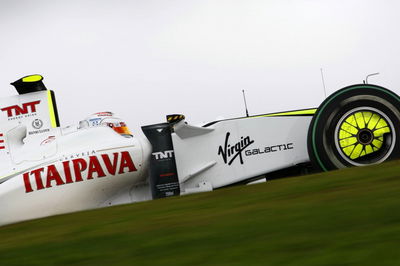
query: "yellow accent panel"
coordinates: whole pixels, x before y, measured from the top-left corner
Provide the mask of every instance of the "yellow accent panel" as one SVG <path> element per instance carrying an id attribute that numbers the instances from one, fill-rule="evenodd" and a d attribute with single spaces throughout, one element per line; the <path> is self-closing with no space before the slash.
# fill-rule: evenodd
<path id="1" fill-rule="evenodd" d="M 374 113 L 370 120 L 367 126 L 370 130 L 373 130 L 376 126 L 381 117 L 379 115 L 375 114 Z"/>
<path id="2" fill-rule="evenodd" d="M 342 139 L 354 136 L 354 135 L 347 132 L 343 130 L 340 130 L 339 135 L 339 139 Z"/>
<path id="3" fill-rule="evenodd" d="M 348 147 L 347 147 L 343 149 L 343 151 L 347 156 L 351 156 L 350 155 L 355 147 L 355 145 L 353 145 Z"/>
<path id="4" fill-rule="evenodd" d="M 40 81 L 44 78 L 40 75 L 29 75 L 31 76 L 27 76 L 23 78 L 22 77 L 22 82 L 35 82 Z"/>
<path id="5" fill-rule="evenodd" d="M 340 140 L 340 146 L 342 147 L 346 147 L 353 144 L 357 143 L 357 138 L 355 137 L 351 137 L 349 138 L 345 138 L 347 139 Z"/>
<path id="6" fill-rule="evenodd" d="M 373 146 L 374 144 L 374 151 L 376 146 L 377 149 L 380 149 L 383 143 L 383 142 L 376 139 L 375 138 L 372 142 Z"/>
<path id="7" fill-rule="evenodd" d="M 4 179 L 14 174 L 9 174 L 11 175 L 7 175 L 0 177 L 0 180 Z"/>
<path id="8" fill-rule="evenodd" d="M 359 158 L 361 153 L 363 149 L 363 145 L 361 144 L 357 144 L 357 145 L 354 149 L 351 155 L 350 156 L 351 159 L 354 159 Z"/>
<path id="9" fill-rule="evenodd" d="M 385 128 L 381 128 L 374 131 L 373 133 L 375 137 L 380 137 L 384 134 L 386 133 L 390 133 L 391 132 L 389 127 L 383 127 Z"/>
<path id="10" fill-rule="evenodd" d="M 366 154 L 369 154 L 373 152 L 373 149 L 371 145 L 367 145 L 365 146 Z"/>
<path id="11" fill-rule="evenodd" d="M 368 124 L 372 116 L 372 113 L 370 112 L 363 112 L 363 113 L 365 124 Z"/>
<path id="12" fill-rule="evenodd" d="M 352 115 L 350 116 L 344 121 L 351 125 L 355 127 L 356 129 L 357 127 L 357 123 L 354 115 Z"/>
<path id="13" fill-rule="evenodd" d="M 385 120 L 385 119 L 382 118 L 381 121 L 380 119 L 376 126 L 376 129 L 381 129 L 379 128 L 387 127 L 388 125 Z"/>
<path id="14" fill-rule="evenodd" d="M 354 114 L 354 116 L 358 125 L 358 128 L 362 129 L 365 128 L 365 124 L 363 114 L 362 116 L 362 112 L 358 112 Z"/>
<path id="15" fill-rule="evenodd" d="M 51 95 L 51 91 L 49 89 L 47 92 L 48 98 L 48 102 L 49 114 L 51 125 L 54 128 L 58 127 L 57 126 L 55 114 L 54 107 Z"/>
<path id="16" fill-rule="evenodd" d="M 345 123 L 342 124 L 341 129 L 350 133 L 354 135 L 356 135 L 358 133 L 358 129 L 355 127 L 345 122 Z"/>
<path id="17" fill-rule="evenodd" d="M 278 113 L 263 115 L 261 116 L 264 117 L 283 116 L 287 116 L 304 115 L 314 115 L 317 110 L 318 109 L 305 109 L 307 110 L 302 110 L 286 112 Z"/>

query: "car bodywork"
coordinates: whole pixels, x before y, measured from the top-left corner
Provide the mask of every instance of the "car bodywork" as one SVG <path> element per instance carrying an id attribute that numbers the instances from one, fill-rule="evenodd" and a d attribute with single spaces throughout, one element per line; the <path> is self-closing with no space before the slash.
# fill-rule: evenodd
<path id="1" fill-rule="evenodd" d="M 246 183 L 269 176 L 273 178 L 276 174 L 289 169 L 306 169 L 311 164 L 307 148 L 308 132 L 316 108 L 215 121 L 201 126 L 189 125 L 183 115 L 168 115 L 166 123 L 145 126 L 141 127 L 147 138 L 122 135 L 111 128 L 100 123 L 96 126 L 85 128 L 75 126 L 67 127 L 60 127 L 54 94 L 43 85 L 41 76 L 35 75 L 18 80 L 16 85 L 19 95 L 0 99 L 0 224 L 5 224 L 58 214 L 185 194 L 212 190 L 239 183 Z"/>

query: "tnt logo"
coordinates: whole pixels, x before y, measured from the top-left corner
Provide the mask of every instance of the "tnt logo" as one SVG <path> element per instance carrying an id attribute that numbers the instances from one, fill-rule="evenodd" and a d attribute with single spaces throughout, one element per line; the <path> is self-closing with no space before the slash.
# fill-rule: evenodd
<path id="1" fill-rule="evenodd" d="M 159 160 L 166 159 L 174 157 L 173 156 L 173 152 L 175 151 L 171 150 L 166 150 L 168 151 L 160 152 L 155 152 L 151 154 L 156 157 L 154 158 L 157 160 Z"/>
<path id="2" fill-rule="evenodd" d="M 36 101 L 26 103 L 23 103 L 21 108 L 19 105 L 15 105 L 7 107 L 1 109 L 1 111 L 6 112 L 7 112 L 7 116 L 10 117 L 32 113 L 36 112 L 36 104 L 37 106 L 40 102 L 40 100 Z"/>

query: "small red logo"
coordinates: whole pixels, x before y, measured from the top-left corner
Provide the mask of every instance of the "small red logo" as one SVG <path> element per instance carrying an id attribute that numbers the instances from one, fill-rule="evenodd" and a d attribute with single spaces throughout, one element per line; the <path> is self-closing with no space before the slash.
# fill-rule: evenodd
<path id="1" fill-rule="evenodd" d="M 3 149 L 5 149 L 3 135 L 3 133 L 0 133 L 0 150 Z"/>
<path id="2" fill-rule="evenodd" d="M 1 109 L 1 111 L 6 112 L 7 112 L 7 116 L 10 117 L 36 112 L 36 104 L 37 106 L 40 102 L 40 100 L 36 101 L 25 103 L 22 104 L 22 107 L 15 105 L 7 107 Z M 13 111 L 14 109 L 14 113 Z"/>

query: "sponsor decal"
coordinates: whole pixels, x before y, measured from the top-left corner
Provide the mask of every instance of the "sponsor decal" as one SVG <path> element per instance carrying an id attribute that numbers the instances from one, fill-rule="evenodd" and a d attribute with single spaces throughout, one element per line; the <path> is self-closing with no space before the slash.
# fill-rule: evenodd
<path id="1" fill-rule="evenodd" d="M 34 101 L 26 103 L 23 103 L 22 106 L 16 105 L 11 106 L 3 108 L 0 109 L 2 111 L 7 113 L 7 118 L 8 116 L 9 120 L 32 116 L 32 115 L 36 115 L 36 106 L 41 102 L 39 99 L 38 101 Z"/>
<path id="2" fill-rule="evenodd" d="M 243 137 L 243 135 L 238 142 L 231 144 L 229 142 L 230 132 L 227 132 L 226 134 L 224 146 L 219 146 L 218 151 L 218 155 L 220 155 L 223 159 L 224 163 L 230 165 L 234 162 L 235 159 L 239 158 L 241 164 L 243 164 L 243 151 L 252 144 L 254 143 L 254 140 L 251 140 L 250 136 Z"/>
<path id="3" fill-rule="evenodd" d="M 94 115 L 101 116 L 113 116 L 113 113 L 111 112 L 97 112 L 99 113 L 95 113 Z"/>
<path id="4" fill-rule="evenodd" d="M 70 160 L 72 159 L 88 156 L 97 154 L 96 153 L 95 149 L 90 151 L 85 151 L 72 154 L 66 155 L 62 155 L 62 158 L 64 158 L 59 160 L 61 161 L 66 160 Z"/>
<path id="5" fill-rule="evenodd" d="M 30 131 L 29 134 L 30 135 L 36 134 L 45 133 L 50 131 L 50 129 L 42 129 L 40 130 Z"/>
<path id="6" fill-rule="evenodd" d="M 155 157 L 156 160 L 160 160 L 172 158 L 173 156 L 174 151 L 172 150 L 169 150 L 162 152 L 163 151 L 159 152 L 155 152 L 151 154 Z"/>
<path id="7" fill-rule="evenodd" d="M 250 136 L 245 136 L 247 137 L 242 136 L 238 142 L 234 143 L 230 143 L 230 132 L 226 133 L 225 141 L 224 145 L 219 146 L 218 153 L 222 158 L 225 164 L 231 165 L 238 157 L 241 164 L 244 164 L 243 156 L 247 157 L 250 156 L 259 155 L 290 150 L 294 150 L 294 143 L 279 144 L 251 149 L 247 148 L 254 143 Z"/>
<path id="8" fill-rule="evenodd" d="M 177 174 L 175 173 L 166 173 L 158 175 L 161 177 L 165 177 L 174 176 Z"/>
<path id="9" fill-rule="evenodd" d="M 124 122 L 106 122 L 102 124 L 105 125 L 111 128 L 120 127 L 127 127 L 126 123 Z"/>
<path id="10" fill-rule="evenodd" d="M 54 136 L 48 136 L 48 138 L 42 141 L 40 145 L 45 145 L 49 143 L 50 143 L 56 139 L 56 137 Z"/>
<path id="11" fill-rule="evenodd" d="M 24 173 L 22 176 L 25 187 L 25 192 L 28 193 L 36 191 L 78 182 L 85 182 L 99 178 L 108 177 L 135 171 L 137 170 L 128 151 L 124 151 L 111 154 L 103 154 L 96 156 L 90 156 L 87 158 L 79 158 L 63 161 L 60 163 L 52 164 Z"/>
<path id="12" fill-rule="evenodd" d="M 3 149 L 5 149 L 4 142 L 4 138 L 3 133 L 0 133 L 0 150 Z"/>
<path id="13" fill-rule="evenodd" d="M 174 196 L 174 191 L 166 191 L 165 194 L 166 197 L 173 196 Z"/>
<path id="14" fill-rule="evenodd" d="M 98 126 L 100 123 L 102 119 L 103 118 L 91 118 L 93 119 L 89 119 L 89 122 L 91 126 Z"/>
<path id="15" fill-rule="evenodd" d="M 33 119 L 32 126 L 32 127 L 36 129 L 40 129 L 43 125 L 43 121 L 39 119 L 35 119 L 34 121 Z"/>
<path id="16" fill-rule="evenodd" d="M 286 144 L 282 144 L 269 146 L 261 148 L 251 149 L 245 151 L 245 154 L 246 156 L 259 155 L 266 153 L 277 152 L 281 151 L 290 150 L 294 149 L 294 144 L 292 143 L 288 143 Z"/>

